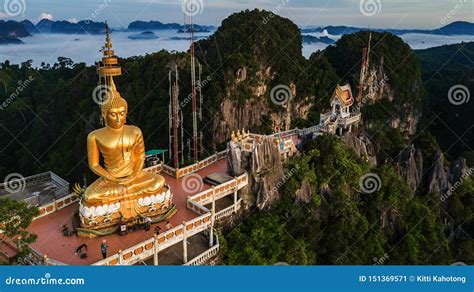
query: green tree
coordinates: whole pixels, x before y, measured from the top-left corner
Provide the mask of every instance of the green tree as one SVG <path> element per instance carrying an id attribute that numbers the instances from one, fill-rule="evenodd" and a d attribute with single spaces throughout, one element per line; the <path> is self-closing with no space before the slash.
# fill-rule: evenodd
<path id="1" fill-rule="evenodd" d="M 0 240 L 3 241 L 7 240 L 11 241 L 15 244 L 19 251 L 17 256 L 17 260 L 26 255 L 29 250 L 28 246 L 36 240 L 37 236 L 29 232 L 27 229 L 34 217 L 39 214 L 38 208 L 30 206 L 25 201 L 18 201 L 10 199 L 0 199 L 0 228 L 2 232 L 0 235 Z"/>

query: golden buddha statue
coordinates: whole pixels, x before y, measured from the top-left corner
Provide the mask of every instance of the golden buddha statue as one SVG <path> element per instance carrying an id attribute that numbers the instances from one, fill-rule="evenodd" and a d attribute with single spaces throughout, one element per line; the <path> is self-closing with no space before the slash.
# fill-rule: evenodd
<path id="1" fill-rule="evenodd" d="M 119 96 L 118 92 L 111 86 L 110 99 L 101 106 L 101 113 L 107 127 L 96 130 L 90 133 L 87 138 L 88 163 L 91 170 L 101 177 L 85 190 L 85 200 L 90 203 L 107 203 L 118 198 L 125 198 L 147 194 L 152 195 L 158 193 L 164 185 L 165 181 L 163 177 L 157 174 L 144 172 L 143 168 L 145 156 L 145 151 L 143 137 L 141 130 L 136 126 L 125 125 L 127 112 L 127 102 L 123 98 Z M 104 167 L 99 164 L 100 154 L 102 155 L 104 162 Z"/>
<path id="2" fill-rule="evenodd" d="M 120 219 L 121 221 L 128 220 L 141 216 L 162 215 L 173 207 L 169 187 L 165 184 L 165 180 L 161 175 L 143 171 L 145 155 L 144 139 L 141 130 L 137 127 L 126 124 L 128 105 L 125 99 L 121 97 L 114 83 L 113 76 L 121 76 L 121 69 L 118 65 L 117 59 L 112 49 L 108 28 L 106 26 L 107 36 L 102 62 L 103 66 L 99 67 L 99 76 L 105 80 L 106 95 L 101 105 L 101 117 L 105 123 L 105 127 L 92 131 L 87 138 L 88 163 L 91 170 L 100 177 L 85 190 L 80 209 L 81 219 L 83 227 L 110 225 Z M 102 156 L 104 165 L 100 165 L 100 156 Z"/>

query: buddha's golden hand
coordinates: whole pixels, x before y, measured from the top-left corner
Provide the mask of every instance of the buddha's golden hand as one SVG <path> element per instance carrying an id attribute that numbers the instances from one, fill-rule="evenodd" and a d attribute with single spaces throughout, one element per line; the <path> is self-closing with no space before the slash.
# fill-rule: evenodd
<path id="1" fill-rule="evenodd" d="M 113 183 L 120 184 L 127 184 L 134 181 L 138 176 L 140 172 L 136 172 L 126 177 L 117 177 L 110 174 L 106 179 L 107 180 Z"/>

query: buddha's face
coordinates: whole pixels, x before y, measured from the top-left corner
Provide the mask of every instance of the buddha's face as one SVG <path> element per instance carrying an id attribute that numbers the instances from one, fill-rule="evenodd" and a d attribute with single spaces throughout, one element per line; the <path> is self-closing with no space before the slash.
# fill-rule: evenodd
<path id="1" fill-rule="evenodd" d="M 107 111 L 107 114 L 105 118 L 107 126 L 114 129 L 120 129 L 124 126 L 126 119 L 127 111 L 125 107 L 120 107 L 116 108 L 113 108 Z"/>

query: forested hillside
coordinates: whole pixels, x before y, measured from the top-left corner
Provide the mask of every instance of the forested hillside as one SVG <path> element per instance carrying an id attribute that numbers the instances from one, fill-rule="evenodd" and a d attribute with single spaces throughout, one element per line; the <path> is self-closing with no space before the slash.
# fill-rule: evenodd
<path id="1" fill-rule="evenodd" d="M 442 149 L 454 157 L 461 154 L 469 160 L 471 166 L 474 164 L 474 154 L 473 150 L 474 140 L 474 118 L 472 114 L 474 111 L 474 104 L 472 96 L 474 92 L 474 42 L 449 45 L 429 49 L 416 51 L 416 54 L 421 60 L 424 84 L 428 94 L 427 102 L 425 104 L 426 120 L 428 121 L 435 119 L 435 121 L 429 125 L 429 131 L 435 135 Z M 457 91 L 458 96 L 456 96 L 452 90 L 451 98 L 455 103 L 451 102 L 449 98 L 451 88 L 455 89 L 457 85 L 462 85 L 466 87 L 468 92 L 462 89 Z"/>
<path id="2" fill-rule="evenodd" d="M 459 106 L 447 103 L 449 87 L 463 83 L 473 92 L 472 44 L 463 44 L 415 52 L 400 38 L 388 33 L 372 33 L 371 54 L 367 80 L 364 87 L 363 120 L 358 133 L 340 138 L 326 135 L 307 143 L 298 156 L 286 162 L 284 171 L 293 173 L 279 190 L 281 198 L 268 208 L 260 210 L 254 206 L 246 206 L 246 211 L 226 229 L 222 238 L 222 264 L 274 264 L 281 261 L 293 264 L 450 264 L 456 260 L 474 264 L 474 196 L 474 185 L 471 177 L 467 177 L 447 196 L 441 199 L 472 163 L 472 101 Z M 202 129 L 205 143 L 203 157 L 225 147 L 232 131 L 243 128 L 260 134 L 318 124 L 320 113 L 329 108 L 329 100 L 336 85 L 350 83 L 355 97 L 358 89 L 362 49 L 368 45 L 368 32 L 359 32 L 344 36 L 334 45 L 305 59 L 301 54 L 302 43 L 300 31 L 291 21 L 266 11 L 248 10 L 229 16 L 211 38 L 196 43 L 196 54 L 203 67 L 203 89 L 204 100 Z M 45 64 L 40 68 L 31 68 L 31 61 L 19 65 L 3 62 L 0 72 L 0 106 L 0 177 L 13 172 L 26 176 L 50 170 L 74 183 L 94 178 L 87 165 L 86 134 L 99 127 L 99 107 L 91 98 L 98 79 L 95 67 L 60 58 L 56 64 Z M 143 132 L 147 149 L 168 148 L 168 119 L 169 89 L 168 72 L 175 62 L 180 70 L 180 100 L 185 101 L 190 92 L 190 54 L 161 51 L 149 55 L 118 60 L 125 74 L 116 79 L 116 85 L 129 104 L 128 123 L 139 126 Z M 292 92 L 288 103 L 281 105 L 271 102 L 270 91 L 277 85 L 286 85 Z M 361 192 L 360 178 L 371 173 L 380 177 L 380 189 L 370 193 Z M 182 104 L 186 140 L 191 134 L 191 102 Z M 363 146 L 369 153 L 363 157 L 355 145 Z M 300 197 L 304 187 L 306 199 Z M 467 166 L 461 156 L 468 158 Z"/>

